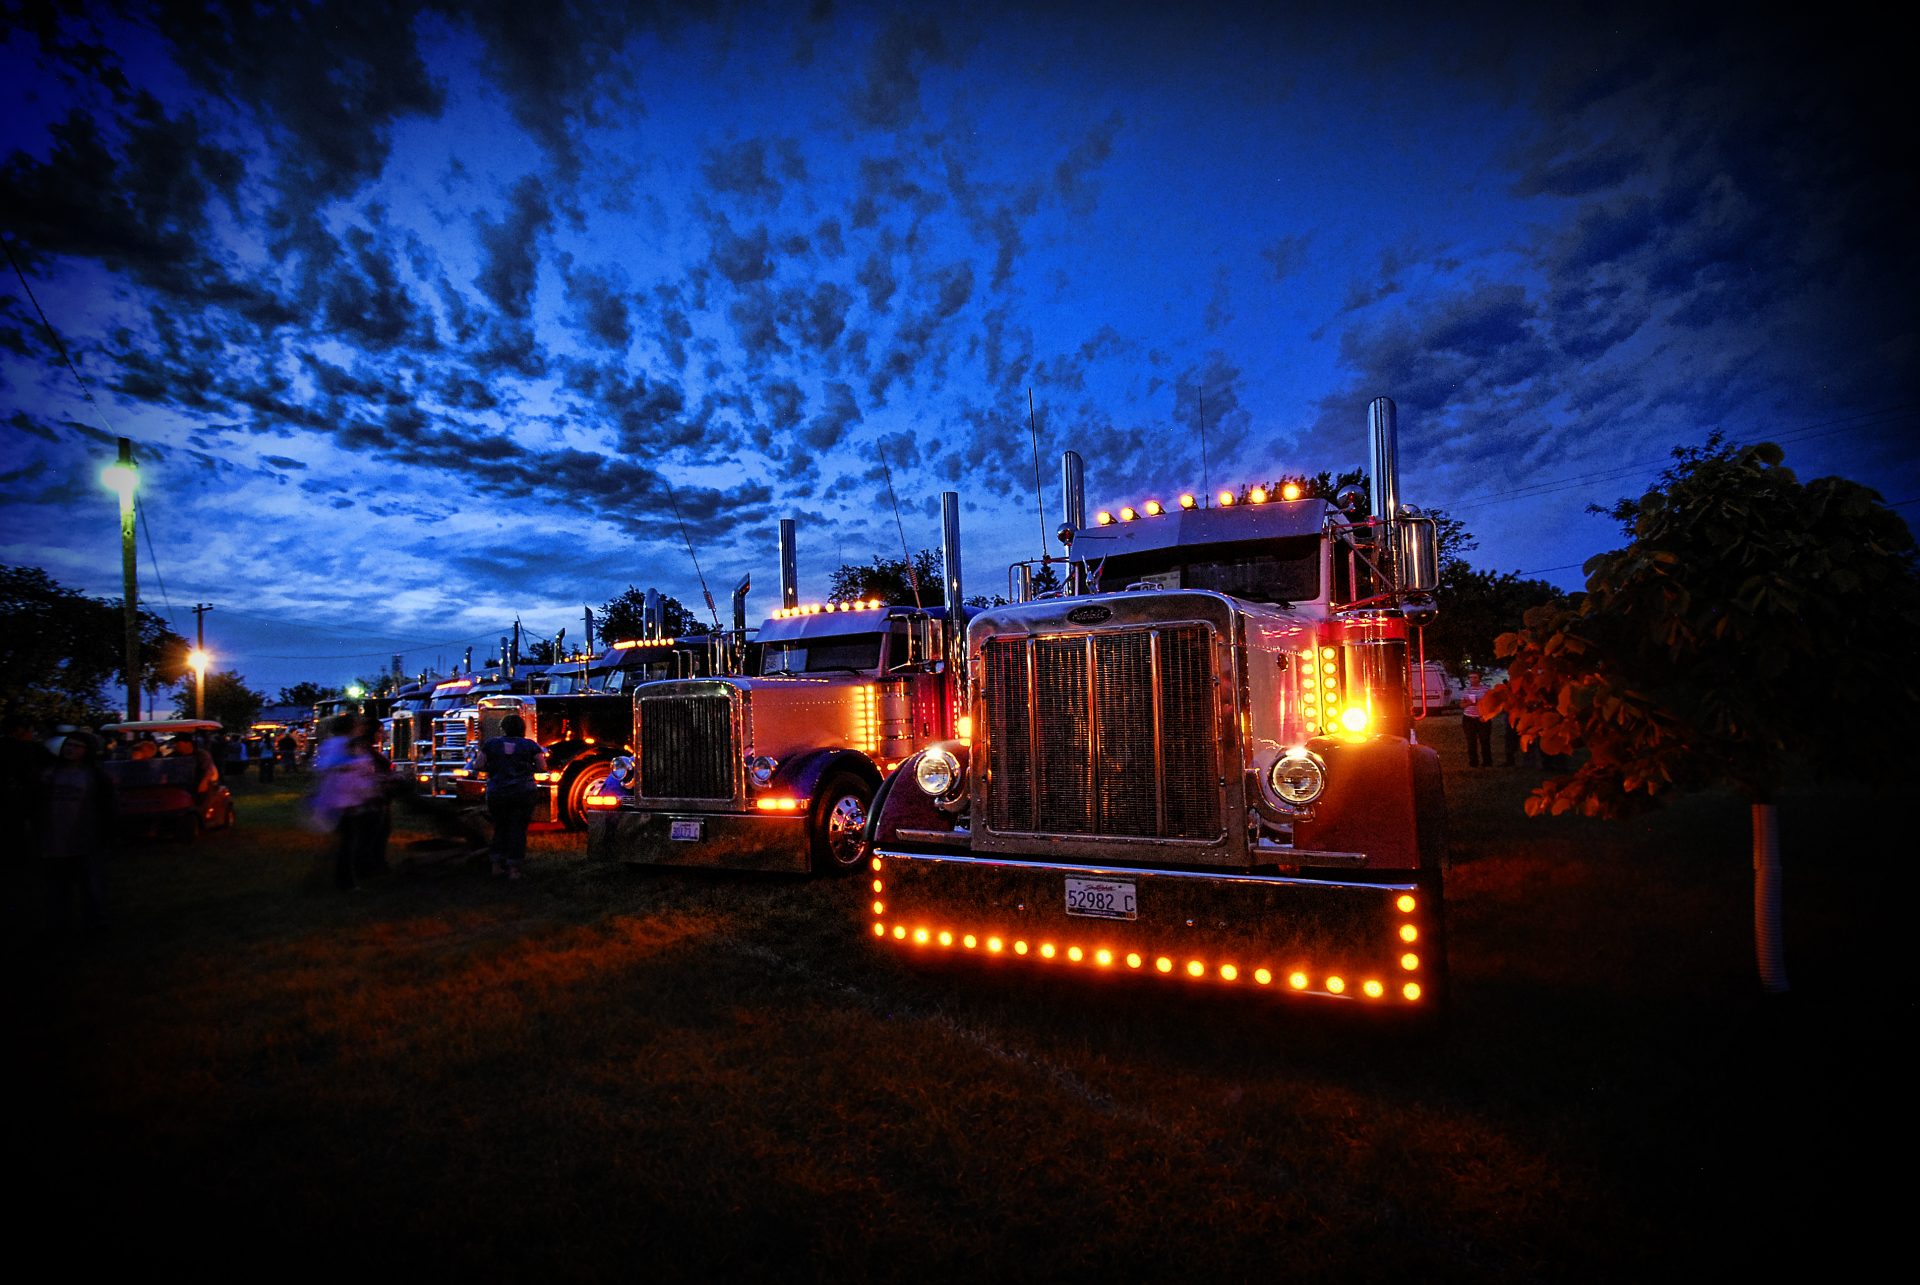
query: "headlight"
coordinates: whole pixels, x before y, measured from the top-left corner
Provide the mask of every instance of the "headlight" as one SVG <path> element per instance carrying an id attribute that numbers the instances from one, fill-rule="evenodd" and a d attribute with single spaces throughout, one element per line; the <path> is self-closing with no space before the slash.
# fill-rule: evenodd
<path id="1" fill-rule="evenodd" d="M 1269 781 L 1276 795 L 1290 804 L 1299 805 L 1311 804 L 1323 794 L 1326 784 L 1326 770 L 1324 762 L 1315 754 L 1305 749 L 1291 749 L 1275 761 L 1269 773 Z"/>
<path id="2" fill-rule="evenodd" d="M 750 777 L 754 786 L 765 787 L 769 785 L 778 767 L 778 761 L 771 757 L 762 755 L 751 757 L 747 763 Z"/>
<path id="3" fill-rule="evenodd" d="M 635 772 L 635 760 L 630 756 L 623 755 L 615 758 L 610 765 L 610 776 L 623 787 L 629 787 L 633 784 Z"/>
<path id="4" fill-rule="evenodd" d="M 933 748 L 924 752 L 917 761 L 915 768 L 916 784 L 928 795 L 938 797 L 948 794 L 958 782 L 961 770 L 958 760 L 951 752 L 940 748 Z"/>

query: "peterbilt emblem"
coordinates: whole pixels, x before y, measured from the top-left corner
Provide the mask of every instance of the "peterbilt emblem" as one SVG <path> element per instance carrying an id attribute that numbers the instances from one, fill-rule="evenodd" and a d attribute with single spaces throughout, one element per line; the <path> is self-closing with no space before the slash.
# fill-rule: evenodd
<path id="1" fill-rule="evenodd" d="M 1067 615 L 1068 620 L 1074 623 L 1087 625 L 1098 624 L 1110 619 L 1112 612 L 1110 608 L 1100 605 L 1087 605 L 1072 609 Z"/>

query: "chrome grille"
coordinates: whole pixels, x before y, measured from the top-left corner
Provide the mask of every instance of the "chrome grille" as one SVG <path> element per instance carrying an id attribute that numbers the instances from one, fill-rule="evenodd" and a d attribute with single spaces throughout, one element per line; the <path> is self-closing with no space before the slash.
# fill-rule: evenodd
<path id="1" fill-rule="evenodd" d="M 985 804 L 989 830 L 1074 835 L 1210 840 L 1222 835 L 1211 630 L 1197 624 L 1044 638 L 991 640 L 983 650 L 982 697 L 986 707 L 990 783 Z"/>
<path id="2" fill-rule="evenodd" d="M 734 795 L 734 767 L 736 758 L 730 697 L 723 695 L 666 695 L 638 700 L 639 747 L 639 794 L 644 797 L 667 799 L 731 799 Z"/>

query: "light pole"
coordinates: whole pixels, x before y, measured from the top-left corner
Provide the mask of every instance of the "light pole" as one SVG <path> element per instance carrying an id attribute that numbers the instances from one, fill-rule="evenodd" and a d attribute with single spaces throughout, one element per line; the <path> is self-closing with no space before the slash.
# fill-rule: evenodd
<path id="1" fill-rule="evenodd" d="M 122 437 L 118 439 L 118 459 L 101 470 L 101 482 L 119 497 L 125 625 L 125 670 L 129 721 L 140 720 L 140 670 L 135 541 L 135 495 L 138 485 L 138 469 L 132 455 L 130 439 Z"/>
<path id="2" fill-rule="evenodd" d="M 204 685 L 205 673 L 210 660 L 210 655 L 201 648 L 197 647 L 189 653 L 188 662 L 196 677 L 195 718 L 204 719 Z"/>

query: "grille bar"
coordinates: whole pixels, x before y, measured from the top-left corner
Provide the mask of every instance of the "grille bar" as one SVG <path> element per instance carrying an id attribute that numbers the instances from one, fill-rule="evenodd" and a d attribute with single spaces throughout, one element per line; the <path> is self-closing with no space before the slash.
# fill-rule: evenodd
<path id="1" fill-rule="evenodd" d="M 727 694 L 646 696 L 639 701 L 639 793 L 644 798 L 729 800 L 735 795 L 732 703 Z"/>
<path id="2" fill-rule="evenodd" d="M 1222 835 L 1211 630 L 1201 624 L 1048 637 L 993 640 L 984 647 L 982 694 L 987 707 L 990 780 L 986 801 L 987 829 L 1004 832 L 1214 841 Z"/>

